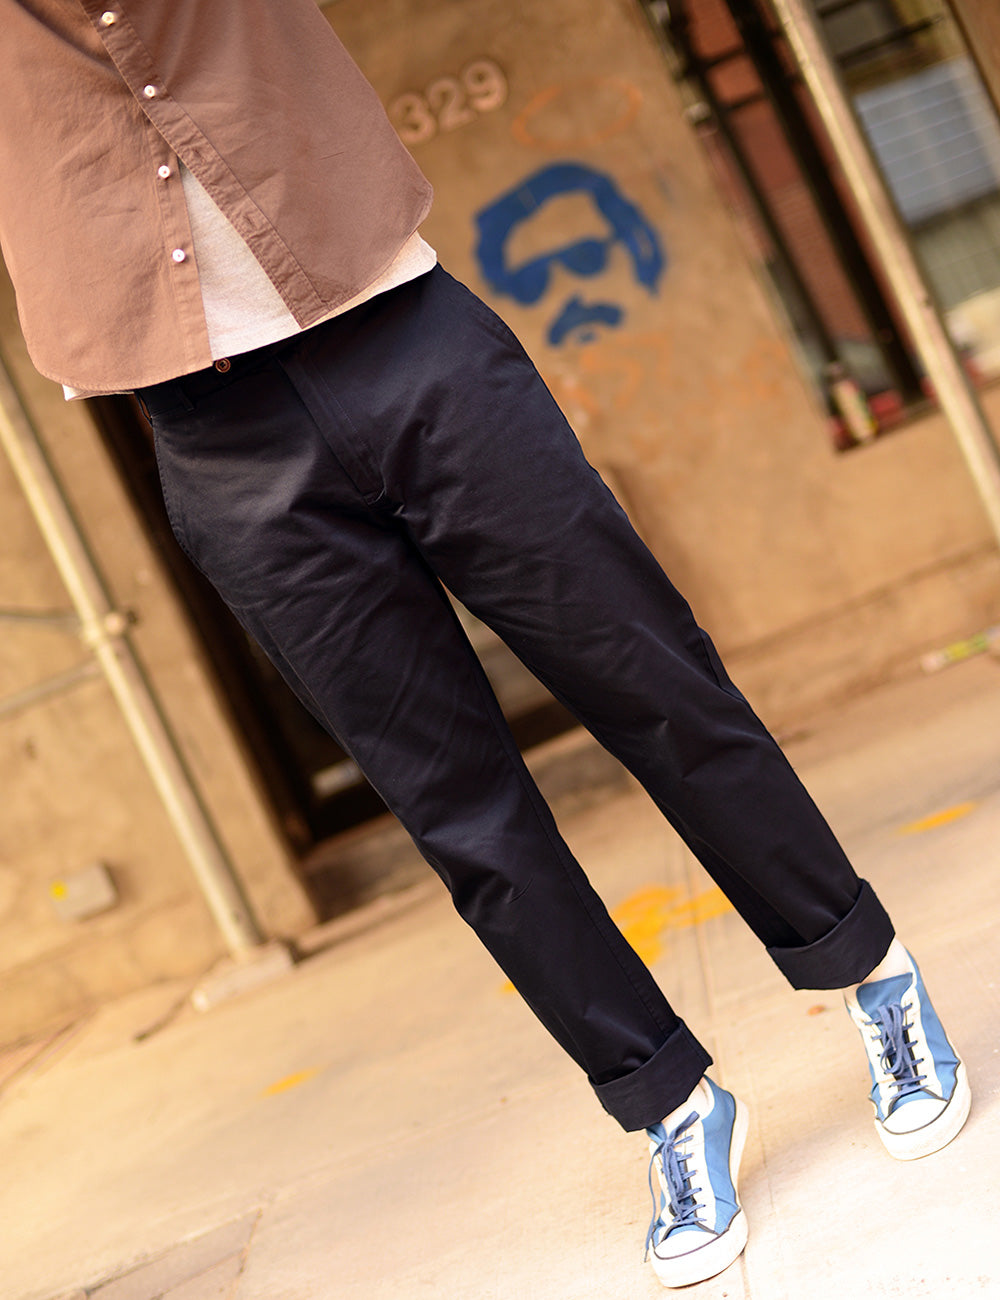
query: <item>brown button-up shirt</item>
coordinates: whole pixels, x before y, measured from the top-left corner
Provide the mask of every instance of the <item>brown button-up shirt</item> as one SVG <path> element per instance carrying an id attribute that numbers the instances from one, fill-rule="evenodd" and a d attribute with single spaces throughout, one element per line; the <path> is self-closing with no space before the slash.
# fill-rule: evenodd
<path id="1" fill-rule="evenodd" d="M 0 0 L 0 247 L 15 287 L 21 323 L 33 362 L 49 378 L 85 390 L 131 389 L 208 366 L 211 357 L 178 159 L 195 175 L 254 253 L 300 326 L 307 327 L 359 293 L 383 271 L 429 210 L 431 188 L 398 140 L 373 92 L 312 0 Z"/>

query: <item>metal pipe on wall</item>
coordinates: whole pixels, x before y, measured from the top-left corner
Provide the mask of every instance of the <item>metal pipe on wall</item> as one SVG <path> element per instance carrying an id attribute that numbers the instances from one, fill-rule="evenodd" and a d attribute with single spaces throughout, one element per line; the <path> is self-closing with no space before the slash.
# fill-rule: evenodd
<path id="1" fill-rule="evenodd" d="M 908 326 L 943 413 L 958 442 L 995 535 L 1000 543 L 1000 456 L 989 425 L 950 338 L 940 312 L 912 250 L 908 234 L 869 149 L 822 35 L 810 0 L 770 0 L 830 138 L 831 144 L 850 186 L 863 221 Z"/>
<path id="2" fill-rule="evenodd" d="M 264 941 L 241 885 L 204 808 L 175 741 L 168 728 L 126 634 L 127 619 L 112 607 L 102 580 L 7 369 L 0 360 L 0 440 L 80 620 L 81 636 L 94 654 L 179 839 L 199 887 L 231 955 L 244 955 Z"/>

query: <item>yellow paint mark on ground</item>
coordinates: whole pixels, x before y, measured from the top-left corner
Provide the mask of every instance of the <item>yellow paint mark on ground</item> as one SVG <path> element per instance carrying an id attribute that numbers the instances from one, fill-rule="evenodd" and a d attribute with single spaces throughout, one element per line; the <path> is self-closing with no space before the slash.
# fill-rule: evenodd
<path id="1" fill-rule="evenodd" d="M 313 1078 L 320 1072 L 319 1067 L 312 1067 L 289 1075 L 268 1086 L 261 1095 L 265 1097 L 274 1096 L 292 1089 Z"/>
<path id="2" fill-rule="evenodd" d="M 611 915 L 630 944 L 648 965 L 662 956 L 663 947 L 662 936 L 669 931 L 687 928 L 702 923 L 733 908 L 720 889 L 714 887 L 690 897 L 677 887 L 650 886 L 634 894 L 612 911 Z"/>
<path id="3" fill-rule="evenodd" d="M 666 932 L 690 927 L 732 910 L 732 905 L 719 888 L 714 887 L 689 897 L 681 888 L 655 885 L 643 888 L 623 901 L 611 914 L 624 936 L 643 961 L 649 966 L 663 954 L 663 937 Z M 514 992 L 514 986 L 508 981 L 503 987 L 503 992 Z"/>
<path id="4" fill-rule="evenodd" d="M 957 820 L 971 813 L 978 805 L 978 801 L 966 801 L 911 823 L 900 828 L 899 834 L 919 834 Z"/>

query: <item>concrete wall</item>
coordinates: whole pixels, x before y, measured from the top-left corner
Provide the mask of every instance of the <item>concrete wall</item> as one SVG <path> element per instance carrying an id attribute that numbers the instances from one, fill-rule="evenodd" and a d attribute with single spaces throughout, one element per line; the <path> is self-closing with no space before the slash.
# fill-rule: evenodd
<path id="1" fill-rule="evenodd" d="M 0 1044 L 70 1019 L 98 1001 L 165 978 L 202 971 L 223 953 L 222 942 L 104 680 L 96 675 L 0 720 Z M 206 679 L 194 642 L 83 407 L 65 402 L 58 387 L 37 377 L 24 355 L 8 282 L 0 274 L 0 346 L 73 504 L 118 607 L 132 610 L 138 619 L 132 639 L 266 932 L 272 935 L 293 935 L 311 922 L 313 916 Z M 71 606 L 5 458 L 0 454 L 0 611 L 66 611 Z M 71 628 L 5 619 L 0 621 L 0 704 L 37 683 L 89 663 L 88 652 Z M 115 908 L 88 920 L 69 922 L 57 917 L 49 883 L 96 861 L 108 864 L 121 900 Z"/>
<path id="2" fill-rule="evenodd" d="M 336 0 L 323 11 L 371 78 L 438 195 L 424 232 L 449 268 L 487 298 L 514 327 L 562 402 L 588 452 L 728 657 L 736 675 L 771 722 L 778 724 L 912 664 L 918 651 L 997 619 L 1000 567 L 990 533 L 948 432 L 935 416 L 847 456 L 831 451 L 814 396 L 801 379 L 775 310 L 755 276 L 639 6 L 632 0 L 465 0 L 459 7 L 446 0 Z M 557 253 L 587 237 L 605 240 L 606 266 L 596 275 L 581 257 Z M 570 328 L 573 298 L 596 305 L 596 320 Z M 547 258 L 535 283 L 515 272 Z"/>

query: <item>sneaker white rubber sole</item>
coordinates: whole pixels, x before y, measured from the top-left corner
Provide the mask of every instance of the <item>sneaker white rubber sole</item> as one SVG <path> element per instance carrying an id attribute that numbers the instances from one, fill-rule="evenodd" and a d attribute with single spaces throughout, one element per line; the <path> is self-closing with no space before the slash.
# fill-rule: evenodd
<path id="1" fill-rule="evenodd" d="M 967 1120 L 971 1107 L 971 1092 L 964 1063 L 960 1062 L 956 1070 L 955 1085 L 952 1095 L 945 1107 L 934 1119 L 921 1127 L 909 1132 L 893 1132 L 879 1119 L 875 1119 L 875 1129 L 887 1151 L 897 1160 L 909 1160 L 921 1158 L 943 1149 L 958 1135 Z"/>
<path id="2" fill-rule="evenodd" d="M 679 1255 L 667 1257 L 657 1255 L 655 1246 L 650 1249 L 650 1261 L 658 1279 L 666 1288 L 678 1288 L 704 1281 L 722 1272 L 739 1258 L 748 1243 L 748 1228 L 745 1214 L 740 1207 L 725 1232 L 717 1236 L 709 1236 L 705 1243 Z M 748 1132 L 749 1116 L 747 1107 L 738 1098 L 734 1098 L 736 1110 L 730 1152 L 730 1177 L 738 1198 L 738 1179 L 740 1163 Z"/>

